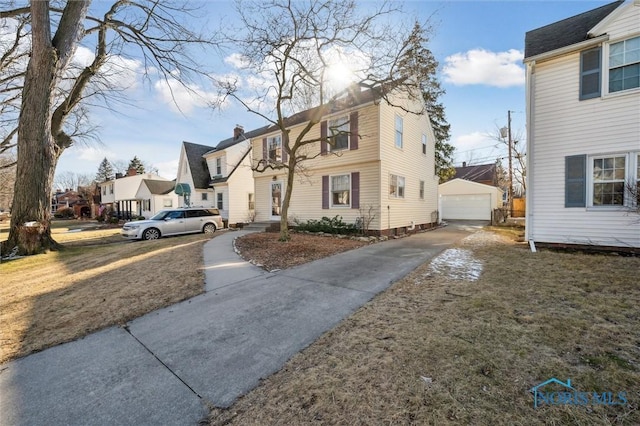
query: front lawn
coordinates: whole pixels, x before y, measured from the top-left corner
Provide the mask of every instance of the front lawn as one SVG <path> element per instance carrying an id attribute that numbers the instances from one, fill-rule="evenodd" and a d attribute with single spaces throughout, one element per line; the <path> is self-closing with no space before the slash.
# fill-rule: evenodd
<path id="1" fill-rule="evenodd" d="M 168 238 L 152 241 L 130 242 L 119 236 L 120 229 L 99 229 L 68 233 L 65 226 L 53 226 L 54 238 L 65 245 L 65 250 L 0 262 L 0 363 L 64 342 L 72 340 L 108 326 L 121 324 L 151 311 L 194 296 L 204 291 L 204 273 L 202 267 L 202 246 L 211 236 L 203 234 Z"/>
<path id="2" fill-rule="evenodd" d="M 640 299 L 640 258 L 545 251 L 531 253 L 528 248 L 488 232 L 479 232 L 413 272 L 289 361 L 286 366 L 228 409 L 213 409 L 209 420 L 212 425 L 330 424 L 345 425 L 400 424 L 471 424 L 518 425 L 545 424 L 640 424 Z M 569 379 L 575 390 L 589 393 L 588 404 L 577 406 L 544 404 L 535 410 L 531 388 L 553 377 L 563 382 Z M 594 404 L 593 392 L 611 403 L 621 403 L 619 391 L 628 401 L 619 405 Z M 556 383 L 542 390 L 549 392 L 564 390 Z"/>

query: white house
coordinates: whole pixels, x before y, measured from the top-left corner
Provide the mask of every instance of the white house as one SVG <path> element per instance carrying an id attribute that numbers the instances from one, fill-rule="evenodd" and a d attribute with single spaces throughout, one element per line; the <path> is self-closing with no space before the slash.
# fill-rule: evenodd
<path id="1" fill-rule="evenodd" d="M 640 249 L 640 217 L 633 194 L 626 188 L 637 187 L 640 177 L 640 1 L 618 1 L 528 32 L 525 41 L 526 90 L 527 102 L 527 135 L 528 145 L 526 237 L 530 241 L 563 245 L 591 245 Z"/>
<path id="2" fill-rule="evenodd" d="M 179 205 L 184 206 L 188 203 L 193 206 L 211 207 L 215 207 L 214 193 L 209 184 L 211 178 L 206 160 L 202 156 L 214 148 L 210 146 L 192 143 L 184 141 L 182 144 L 178 166 L 176 183 L 185 189 L 189 194 L 187 199 L 183 196 L 179 196 Z"/>
<path id="3" fill-rule="evenodd" d="M 159 211 L 166 208 L 170 208 L 178 206 L 178 197 L 174 190 L 175 186 L 175 181 L 165 181 L 149 179 L 142 179 L 135 196 L 139 200 L 140 210 L 140 215 L 148 219 Z"/>
<path id="4" fill-rule="evenodd" d="M 109 208 L 118 213 L 118 216 L 128 219 L 134 216 L 143 216 L 143 203 L 148 198 L 139 198 L 138 193 L 142 181 L 146 180 L 162 182 L 170 182 L 170 181 L 156 174 L 150 173 L 137 174 L 134 168 L 124 176 L 117 175 L 116 178 L 98 184 L 100 188 L 102 206 Z"/>
<path id="5" fill-rule="evenodd" d="M 435 173 L 434 146 L 435 140 L 428 116 L 407 113 L 419 109 L 407 102 L 404 109 L 387 103 L 373 90 L 356 90 L 350 90 L 346 97 L 333 103 L 295 114 L 287 119 L 290 140 L 294 140 L 316 114 L 324 112 L 318 123 L 314 125 L 305 138 L 317 141 L 306 146 L 304 153 L 308 158 L 304 163 L 304 173 L 296 176 L 289 208 L 289 218 L 304 221 L 326 217 L 341 216 L 346 223 L 355 223 L 365 217 L 370 232 L 387 235 L 433 226 L 437 221 L 437 205 L 438 177 Z M 288 178 L 287 171 L 280 168 L 262 167 L 265 172 L 255 171 L 256 221 L 278 221 Z M 288 152 L 283 148 L 281 130 L 271 126 L 252 137 L 254 165 L 266 165 L 287 162 Z"/>
<path id="6" fill-rule="evenodd" d="M 502 207 L 503 191 L 499 188 L 494 186 L 458 178 L 456 178 L 439 185 L 440 214 L 443 219 L 458 220 L 491 220 L 493 210 Z"/>

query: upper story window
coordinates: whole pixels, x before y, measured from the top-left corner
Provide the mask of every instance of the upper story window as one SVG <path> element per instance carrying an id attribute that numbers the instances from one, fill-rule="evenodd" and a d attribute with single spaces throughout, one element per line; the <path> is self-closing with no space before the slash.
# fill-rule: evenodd
<path id="1" fill-rule="evenodd" d="M 580 94 L 579 99 L 582 100 L 594 98 L 600 96 L 601 92 L 601 47 L 595 48 L 581 52 L 580 59 Z"/>
<path id="2" fill-rule="evenodd" d="M 628 39 L 609 45 L 609 93 L 640 87 L 640 36 Z"/>
<path id="3" fill-rule="evenodd" d="M 274 136 L 267 139 L 268 158 L 269 160 L 278 162 L 282 161 L 282 140 L 280 135 Z"/>
<path id="4" fill-rule="evenodd" d="M 216 175 L 222 175 L 222 158 L 216 158 L 216 164 L 215 162 L 216 171 Z"/>
<path id="5" fill-rule="evenodd" d="M 114 185 L 112 184 L 110 184 L 109 188 L 110 194 L 113 194 L 114 189 Z"/>
<path id="6" fill-rule="evenodd" d="M 349 149 L 349 121 L 347 117 L 343 117 L 329 121 L 328 125 L 332 136 L 333 143 L 331 147 L 331 151 L 333 151 Z"/>
<path id="7" fill-rule="evenodd" d="M 395 146 L 399 148 L 403 148 L 403 118 L 397 115 L 395 117 Z"/>
<path id="8" fill-rule="evenodd" d="M 426 156 L 427 148 L 427 136 L 424 134 L 422 134 L 422 154 L 425 154 Z"/>

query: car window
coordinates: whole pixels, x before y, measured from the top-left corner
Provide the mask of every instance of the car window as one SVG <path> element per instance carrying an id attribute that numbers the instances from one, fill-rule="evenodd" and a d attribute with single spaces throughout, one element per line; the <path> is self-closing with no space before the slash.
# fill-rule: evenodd
<path id="1" fill-rule="evenodd" d="M 172 219 L 177 219 L 184 218 L 184 211 L 170 211 L 166 216 L 165 218 Z"/>
<path id="2" fill-rule="evenodd" d="M 202 216 L 201 212 L 203 211 L 199 210 L 187 210 L 186 213 L 187 218 L 193 218 Z"/>
<path id="3" fill-rule="evenodd" d="M 211 215 L 218 215 L 220 214 L 218 209 L 207 209 L 206 211 L 206 215 L 210 216 Z"/>

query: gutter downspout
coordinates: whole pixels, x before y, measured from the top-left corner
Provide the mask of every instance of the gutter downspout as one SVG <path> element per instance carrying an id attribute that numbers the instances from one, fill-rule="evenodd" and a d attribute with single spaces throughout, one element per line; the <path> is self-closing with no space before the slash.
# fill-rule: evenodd
<path id="1" fill-rule="evenodd" d="M 526 204 L 525 221 L 525 241 L 528 241 L 533 250 L 534 223 L 533 206 L 533 193 L 532 178 L 535 173 L 532 167 L 534 163 L 535 130 L 535 124 L 534 120 L 535 112 L 534 108 L 535 90 L 535 60 L 526 63 L 526 121 L 527 147 L 526 170 L 526 191 L 525 200 Z"/>

